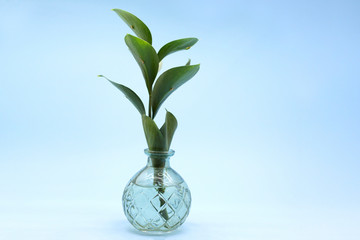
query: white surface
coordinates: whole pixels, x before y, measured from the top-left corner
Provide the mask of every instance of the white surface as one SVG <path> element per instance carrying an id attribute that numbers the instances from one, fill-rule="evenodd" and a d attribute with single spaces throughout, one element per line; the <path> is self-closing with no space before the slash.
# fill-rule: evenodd
<path id="1" fill-rule="evenodd" d="M 119 205 L 98 205 L 81 203 L 77 206 L 73 203 L 67 206 L 62 203 L 44 203 L 40 205 L 24 206 L 13 204 L 3 205 L 0 209 L 0 239 L 8 240 L 23 239 L 31 240 L 84 239 L 92 240 L 109 239 L 211 239 L 247 239 L 251 240 L 270 239 L 278 240 L 287 239 L 297 240 L 340 239 L 352 240 L 359 239 L 360 230 L 356 229 L 360 219 L 358 213 L 348 213 L 332 209 L 305 209 L 271 208 L 264 209 L 258 208 L 237 209 L 235 212 L 217 211 L 215 207 L 201 210 L 197 209 L 192 209 L 191 213 L 184 225 L 172 233 L 161 235 L 151 235 L 142 233 L 134 229 L 126 220 Z"/>

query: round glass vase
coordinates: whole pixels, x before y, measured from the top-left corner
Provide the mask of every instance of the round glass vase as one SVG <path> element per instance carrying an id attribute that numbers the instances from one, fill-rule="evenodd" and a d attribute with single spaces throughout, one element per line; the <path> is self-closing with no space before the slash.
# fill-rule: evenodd
<path id="1" fill-rule="evenodd" d="M 172 150 L 167 152 L 157 151 L 151 151 L 145 148 L 145 153 L 148 157 L 147 165 L 133 176 L 125 188 L 122 199 L 124 212 L 129 222 L 138 230 L 146 232 L 167 232 L 175 230 L 184 223 L 189 213 L 191 202 L 191 194 L 187 185 L 181 176 L 174 170 L 170 166 L 169 159 L 176 153 Z"/>

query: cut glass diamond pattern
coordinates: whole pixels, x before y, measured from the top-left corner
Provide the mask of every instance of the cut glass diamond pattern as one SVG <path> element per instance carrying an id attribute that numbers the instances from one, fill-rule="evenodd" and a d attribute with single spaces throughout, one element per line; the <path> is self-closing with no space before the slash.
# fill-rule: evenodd
<path id="1" fill-rule="evenodd" d="M 189 213 L 191 202 L 191 196 L 189 191 L 185 182 L 175 186 L 166 187 L 161 189 L 154 187 L 142 187 L 130 182 L 125 189 L 123 197 L 123 203 L 124 211 L 128 219 L 133 225 L 136 228 L 143 231 L 170 231 L 181 225 L 185 220 Z"/>

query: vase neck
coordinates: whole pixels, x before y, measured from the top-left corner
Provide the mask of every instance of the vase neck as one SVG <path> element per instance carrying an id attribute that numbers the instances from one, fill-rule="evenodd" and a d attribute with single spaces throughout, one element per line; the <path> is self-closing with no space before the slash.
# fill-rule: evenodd
<path id="1" fill-rule="evenodd" d="M 147 167 L 162 168 L 166 168 L 170 167 L 170 157 L 174 155 L 175 151 L 171 150 L 167 151 L 150 151 L 149 149 L 145 149 L 145 153 L 148 157 Z"/>

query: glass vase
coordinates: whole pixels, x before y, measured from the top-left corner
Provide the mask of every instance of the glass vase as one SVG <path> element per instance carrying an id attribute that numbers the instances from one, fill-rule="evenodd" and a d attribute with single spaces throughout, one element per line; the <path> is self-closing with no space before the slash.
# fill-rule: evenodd
<path id="1" fill-rule="evenodd" d="M 172 150 L 167 152 L 155 151 L 150 151 L 145 148 L 145 153 L 148 157 L 147 165 L 133 176 L 125 188 L 122 199 L 124 212 L 129 222 L 138 230 L 146 232 L 168 232 L 174 230 L 184 223 L 189 213 L 191 202 L 191 194 L 187 185 L 181 176 L 174 170 L 170 166 L 169 159 L 176 153 Z"/>

